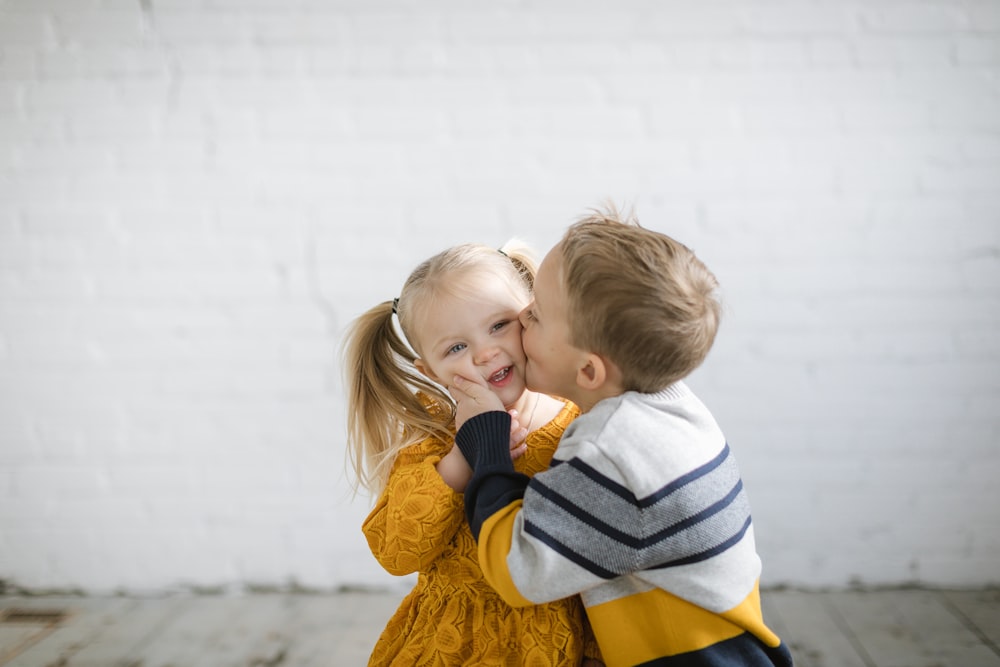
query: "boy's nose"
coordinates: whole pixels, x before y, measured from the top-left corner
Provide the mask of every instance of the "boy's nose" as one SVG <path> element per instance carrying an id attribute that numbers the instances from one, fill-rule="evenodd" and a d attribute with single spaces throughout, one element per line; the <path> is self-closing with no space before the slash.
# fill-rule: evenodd
<path id="1" fill-rule="evenodd" d="M 518 319 L 523 329 L 528 327 L 529 321 L 527 314 L 532 306 L 533 302 L 526 307 L 518 314 Z"/>

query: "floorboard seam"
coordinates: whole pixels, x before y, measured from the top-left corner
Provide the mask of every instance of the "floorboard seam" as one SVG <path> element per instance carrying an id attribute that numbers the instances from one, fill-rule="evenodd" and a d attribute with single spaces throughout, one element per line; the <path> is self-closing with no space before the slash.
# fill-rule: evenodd
<path id="1" fill-rule="evenodd" d="M 835 624 L 841 631 L 867 667 L 878 667 L 878 666 L 864 647 L 840 612 L 830 600 L 824 599 L 823 604 Z"/>
<path id="2" fill-rule="evenodd" d="M 941 591 L 937 591 L 936 595 L 943 606 L 947 609 L 971 632 L 985 645 L 989 647 L 999 658 L 1000 656 L 1000 649 L 985 632 L 981 630 L 975 622 L 970 618 Z"/>

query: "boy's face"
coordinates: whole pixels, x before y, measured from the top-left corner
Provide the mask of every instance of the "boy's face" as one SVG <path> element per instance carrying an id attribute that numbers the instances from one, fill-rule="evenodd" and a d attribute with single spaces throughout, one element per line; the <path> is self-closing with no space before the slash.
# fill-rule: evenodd
<path id="1" fill-rule="evenodd" d="M 526 375 L 528 388 L 568 399 L 578 403 L 576 377 L 581 351 L 570 344 L 570 333 L 565 291 L 562 282 L 562 259 L 561 248 L 557 245 L 546 256 L 540 266 L 534 284 L 534 301 L 521 314 L 523 349 L 527 358 Z"/>
<path id="2" fill-rule="evenodd" d="M 485 282 L 478 291 L 476 299 L 466 299 L 454 296 L 440 297 L 423 315 L 419 341 L 421 358 L 414 362 L 418 370 L 431 379 L 445 386 L 449 385 L 456 374 L 471 379 L 482 378 L 507 408 L 521 407 L 518 402 L 525 390 L 525 359 L 521 342 L 521 325 L 518 318 L 521 305 L 511 297 L 509 292 L 493 283 Z"/>

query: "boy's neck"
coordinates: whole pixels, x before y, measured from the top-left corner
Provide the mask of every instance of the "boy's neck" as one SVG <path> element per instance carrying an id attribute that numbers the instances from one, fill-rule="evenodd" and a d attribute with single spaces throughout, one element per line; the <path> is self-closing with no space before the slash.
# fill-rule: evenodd
<path id="1" fill-rule="evenodd" d="M 573 401 L 580 409 L 581 413 L 588 412 L 601 401 L 608 398 L 619 396 L 625 393 L 625 389 L 617 384 L 606 383 L 597 389 L 592 391 L 583 392 Z"/>
<path id="2" fill-rule="evenodd" d="M 679 380 L 663 389 L 648 393 L 647 395 L 660 395 L 666 399 L 671 400 L 682 398 L 688 395 L 690 391 L 683 380 Z M 619 388 L 613 391 L 608 391 L 582 400 L 587 402 L 586 409 L 583 404 L 574 401 L 578 406 L 582 413 L 586 413 L 604 399 L 611 398 L 622 395 L 627 392 L 623 388 Z"/>

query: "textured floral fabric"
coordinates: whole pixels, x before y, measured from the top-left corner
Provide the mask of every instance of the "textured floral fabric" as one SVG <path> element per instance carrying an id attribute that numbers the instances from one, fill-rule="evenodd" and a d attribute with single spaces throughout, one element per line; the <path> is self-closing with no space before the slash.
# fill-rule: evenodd
<path id="1" fill-rule="evenodd" d="M 387 571 L 398 576 L 418 572 L 418 581 L 387 624 L 370 657 L 369 666 L 502 666 L 535 667 L 580 665 L 583 658 L 600 656 L 578 596 L 540 605 L 512 609 L 485 582 L 477 560 L 477 547 L 464 516 L 463 495 L 448 487 L 433 466 L 452 448 L 452 442 L 429 438 L 399 453 L 387 486 L 362 526 L 373 555 Z M 531 475 L 546 469 L 564 428 L 580 413 L 574 405 L 568 403 L 552 422 L 528 435 L 528 452 L 514 462 L 516 470 Z"/>

